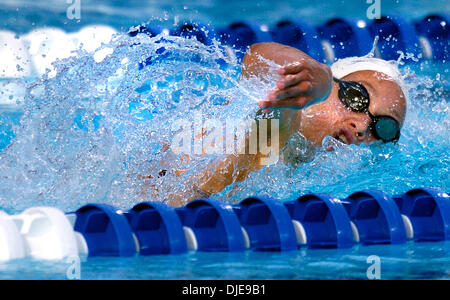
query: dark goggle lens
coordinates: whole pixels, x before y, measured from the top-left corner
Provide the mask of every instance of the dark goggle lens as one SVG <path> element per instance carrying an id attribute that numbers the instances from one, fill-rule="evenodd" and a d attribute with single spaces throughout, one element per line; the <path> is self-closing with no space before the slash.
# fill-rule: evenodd
<path id="1" fill-rule="evenodd" d="M 400 134 L 400 127 L 397 121 L 390 117 L 377 117 L 374 121 L 372 127 L 372 132 L 375 137 L 375 138 L 380 139 L 386 142 L 389 142 L 394 141 L 398 139 Z"/>
<path id="2" fill-rule="evenodd" d="M 345 106 L 356 112 L 367 112 L 369 107 L 370 102 L 368 93 L 366 89 L 360 84 L 356 82 L 348 81 L 342 81 L 338 80 L 340 87 L 338 96 Z"/>
<path id="3" fill-rule="evenodd" d="M 334 78 L 335 81 L 339 83 L 339 87 L 338 96 L 345 106 L 356 112 L 368 113 L 372 119 L 371 129 L 372 133 L 376 139 L 386 142 L 390 142 L 398 140 L 400 133 L 400 124 L 394 119 L 388 116 L 374 117 L 369 111 L 370 100 L 369 95 L 365 87 L 360 83 L 352 81 L 344 81 Z"/>

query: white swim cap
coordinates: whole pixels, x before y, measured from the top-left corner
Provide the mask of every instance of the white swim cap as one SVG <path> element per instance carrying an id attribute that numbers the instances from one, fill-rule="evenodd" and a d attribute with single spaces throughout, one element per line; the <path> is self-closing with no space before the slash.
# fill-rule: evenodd
<path id="1" fill-rule="evenodd" d="M 332 64 L 331 68 L 333 76 L 340 79 L 352 73 L 359 71 L 367 70 L 379 72 L 384 74 L 393 79 L 400 87 L 407 100 L 408 98 L 408 89 L 398 68 L 398 63 L 394 61 L 388 61 L 367 55 L 362 57 L 351 57 L 340 59 Z"/>

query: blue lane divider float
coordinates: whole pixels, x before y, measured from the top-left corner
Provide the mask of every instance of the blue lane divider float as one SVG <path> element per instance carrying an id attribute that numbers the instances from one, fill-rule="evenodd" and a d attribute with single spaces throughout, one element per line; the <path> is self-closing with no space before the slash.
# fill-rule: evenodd
<path id="1" fill-rule="evenodd" d="M 304 22 L 298 20 L 294 21 L 290 20 L 284 20 L 279 22 L 272 28 L 271 32 L 273 41 L 293 47 L 303 51 L 313 58 L 319 61 L 324 62 L 324 56 L 320 39 L 317 30 L 312 26 Z"/>
<path id="2" fill-rule="evenodd" d="M 141 25 L 131 28 L 128 33 L 131 37 L 143 33 L 153 37 L 163 32 L 176 36 L 193 37 L 206 45 L 211 45 L 214 39 L 220 40 L 222 44 L 230 46 L 237 50 L 236 56 L 240 61 L 243 57 L 249 46 L 255 43 L 273 41 L 289 45 L 305 52 L 317 60 L 331 63 L 340 58 L 366 55 L 371 50 L 375 37 L 380 37 L 375 53 L 376 57 L 391 60 L 396 60 L 400 57 L 399 50 L 406 56 L 411 54 L 417 59 L 421 55 L 426 59 L 445 60 L 449 59 L 449 14 L 433 14 L 414 22 L 410 22 L 399 16 L 384 16 L 369 23 L 351 18 L 338 18 L 332 19 L 322 25 L 315 27 L 297 19 L 291 20 L 282 20 L 270 27 L 252 22 L 243 21 L 235 22 L 224 28 L 216 30 L 213 26 L 199 23 L 186 22 L 170 30 L 162 29 L 157 26 Z"/>
<path id="3" fill-rule="evenodd" d="M 186 22 L 181 25 L 177 27 L 170 31 L 170 35 L 177 36 L 188 38 L 193 38 L 207 46 L 213 45 L 215 40 L 219 40 L 218 34 L 216 32 L 213 26 L 207 24 L 199 23 L 192 23 Z M 227 65 L 224 59 L 221 58 L 216 60 L 221 69 L 227 66 Z"/>
<path id="4" fill-rule="evenodd" d="M 76 216 L 76 220 L 74 226 L 74 230 L 82 234 L 84 237 L 88 247 L 89 256 L 133 256 L 136 252 L 136 242 L 133 237 L 133 233 L 126 217 L 121 210 L 116 209 L 112 206 L 104 204 L 89 204 L 82 207 L 75 212 Z"/>
<path id="5" fill-rule="evenodd" d="M 394 196 L 396 202 L 400 209 L 401 213 L 405 215 L 411 221 L 413 232 L 412 238 L 416 241 L 433 241 L 450 240 L 450 198 L 448 194 L 439 191 L 435 189 L 427 188 L 421 188 L 419 189 L 413 189 L 402 195 Z"/>
<path id="6" fill-rule="evenodd" d="M 139 25 L 134 27 L 133 27 L 128 31 L 128 35 L 132 37 L 133 37 L 139 34 L 145 34 L 151 37 L 152 37 L 156 36 L 162 32 L 162 30 L 160 27 L 147 25 Z"/>
<path id="7" fill-rule="evenodd" d="M 248 47 L 255 43 L 272 41 L 272 38 L 270 34 L 268 29 L 259 24 L 251 22 L 235 22 L 225 28 L 218 30 L 219 36 L 223 44 L 229 45 L 238 51 L 236 55 L 239 59 L 243 58 Z"/>
<path id="8" fill-rule="evenodd" d="M 139 255 L 166 254 L 177 254 L 187 252 L 187 247 L 186 240 L 182 225 L 180 220 L 174 209 L 163 203 L 155 202 L 144 202 L 138 204 L 125 214 L 135 234 L 139 244 Z"/>
<path id="9" fill-rule="evenodd" d="M 375 190 L 366 190 L 351 194 L 348 198 L 344 199 L 343 202 L 352 221 L 356 226 L 361 243 L 366 244 L 386 244 L 384 243 L 398 244 L 406 242 L 406 231 L 404 222 L 400 212 L 395 202 L 390 196 L 383 192 Z"/>
<path id="10" fill-rule="evenodd" d="M 332 62 L 336 59 L 354 56 L 362 56 L 369 53 L 373 44 L 373 40 L 370 35 L 363 22 L 350 18 L 337 18 L 329 21 L 317 29 L 322 39 L 325 54 L 327 61 Z"/>
<path id="11" fill-rule="evenodd" d="M 170 34 L 174 36 L 179 36 L 189 38 L 196 38 L 200 42 L 206 45 L 211 45 L 214 39 L 217 39 L 217 36 L 215 30 L 212 26 L 206 24 L 185 22 L 177 27 L 170 31 Z"/>
<path id="12" fill-rule="evenodd" d="M 347 248 L 357 243 L 368 244 L 394 244 L 405 243 L 407 239 L 417 241 L 441 241 L 450 240 L 450 196 L 446 193 L 430 188 L 418 188 L 392 197 L 383 192 L 375 190 L 359 191 L 341 200 L 325 194 L 306 194 L 293 201 L 284 201 L 261 196 L 247 198 L 236 205 L 230 205 L 216 200 L 206 199 L 195 200 L 182 207 L 176 209 L 160 202 L 144 202 L 138 204 L 128 211 L 122 211 L 106 204 L 87 204 L 75 212 L 66 214 L 54 208 L 44 207 L 31 208 L 20 214 L 11 216 L 0 211 L 0 257 L 2 261 L 26 257 L 38 259 L 60 259 L 68 255 L 109 256 L 124 256 L 185 253 L 189 250 L 225 252 L 243 251 L 247 249 L 258 251 L 283 251 L 294 250 L 301 246 L 312 248 Z"/>
<path id="13" fill-rule="evenodd" d="M 373 21 L 368 27 L 370 33 L 372 38 L 379 37 L 379 40 L 377 46 L 377 56 L 387 60 L 397 60 L 399 56 L 399 51 L 403 52 L 404 55 L 413 54 L 415 58 L 419 58 L 419 54 L 421 54 L 420 42 L 419 41 L 414 27 L 410 22 L 399 16 L 389 16 L 385 17 L 382 17 Z"/>
<path id="14" fill-rule="evenodd" d="M 133 27 L 129 28 L 128 35 L 131 37 L 135 37 L 140 34 L 145 34 L 149 36 L 150 37 L 154 37 L 162 33 L 163 31 L 164 30 L 157 26 L 153 26 L 146 24 L 148 25 L 140 25 Z M 144 61 L 140 63 L 139 64 L 139 68 L 140 70 L 144 68 L 145 66 L 150 65 L 153 63 L 153 56 L 149 57 Z M 156 50 L 156 54 L 160 55 L 159 59 L 164 59 L 163 53 L 167 50 L 163 47 L 162 47 Z M 131 46 L 136 46 L 140 44 L 141 43 L 136 43 Z M 156 43 L 160 42 L 161 41 L 156 41 Z"/>
<path id="15" fill-rule="evenodd" d="M 239 205 L 234 206 L 234 210 L 247 233 L 250 241 L 250 248 L 257 251 L 285 251 L 297 249 L 297 240 L 295 231 L 288 211 L 281 201 L 267 197 L 251 197 L 244 199 Z"/>
<path id="16" fill-rule="evenodd" d="M 450 57 L 450 29 L 449 31 L 450 23 L 450 15 L 444 14 L 433 14 L 415 22 L 414 24 L 415 28 L 419 35 L 419 39 L 422 48 L 422 52 L 426 58 L 430 58 L 436 60 L 448 60 Z"/>
<path id="17" fill-rule="evenodd" d="M 354 246 L 354 235 L 349 217 L 344 206 L 340 200 L 331 196 L 324 194 L 309 194 L 301 197 L 294 201 L 284 202 L 293 220 L 299 222 L 304 229 L 306 236 L 304 243 L 311 248 L 327 248 L 331 247 L 344 248 L 348 248 Z"/>
<path id="18" fill-rule="evenodd" d="M 181 219 L 184 226 L 192 230 L 195 237 L 198 251 L 227 251 L 229 252 L 244 251 L 246 247 L 243 231 L 238 219 L 231 206 L 215 200 L 210 200 L 200 199 L 191 202 L 181 209 L 176 210 Z"/>

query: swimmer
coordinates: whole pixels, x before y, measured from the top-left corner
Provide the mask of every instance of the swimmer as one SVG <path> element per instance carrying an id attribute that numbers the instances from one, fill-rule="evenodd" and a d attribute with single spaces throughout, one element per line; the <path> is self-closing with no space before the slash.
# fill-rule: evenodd
<path id="1" fill-rule="evenodd" d="M 384 60 L 370 57 L 356 57 L 339 60 L 330 67 L 317 61 L 298 49 L 272 42 L 253 44 L 243 59 L 241 76 L 247 78 L 254 76 L 264 79 L 271 69 L 267 61 L 272 61 L 282 67 L 277 71 L 280 78 L 277 82 L 268 82 L 274 86 L 273 91 L 268 94 L 266 99 L 261 99 L 259 105 L 262 110 L 275 110 L 279 112 L 279 148 L 282 149 L 292 134 L 298 132 L 314 144 L 320 145 L 326 136 L 331 136 L 346 144 L 356 144 L 385 143 L 397 141 L 405 119 L 407 94 L 397 67 Z M 185 202 L 197 198 L 203 198 L 219 192 L 232 183 L 244 180 L 249 174 L 262 168 L 260 162 L 261 154 L 252 155 L 229 155 L 226 159 L 208 167 L 206 172 L 197 176 L 193 181 L 191 194 L 169 199 L 170 203 L 175 206 L 181 205 Z"/>

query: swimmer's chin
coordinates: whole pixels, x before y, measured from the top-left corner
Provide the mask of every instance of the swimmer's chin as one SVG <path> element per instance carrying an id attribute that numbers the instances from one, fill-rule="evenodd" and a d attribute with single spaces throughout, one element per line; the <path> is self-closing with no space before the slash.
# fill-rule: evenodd
<path id="1" fill-rule="evenodd" d="M 367 147 L 373 147 L 382 145 L 383 144 L 379 141 L 372 141 L 368 144 L 364 144 L 364 143 L 361 144 L 349 143 L 344 139 L 342 137 L 326 136 L 322 141 L 321 145 L 325 151 L 333 151 L 346 146 Z"/>
<path id="2" fill-rule="evenodd" d="M 325 136 L 322 141 L 321 145 L 324 150 L 329 152 L 334 151 L 343 147 L 351 145 L 353 145 L 348 143 L 348 139 L 347 141 L 344 137 L 335 136 Z"/>

